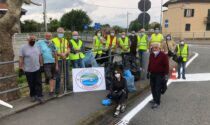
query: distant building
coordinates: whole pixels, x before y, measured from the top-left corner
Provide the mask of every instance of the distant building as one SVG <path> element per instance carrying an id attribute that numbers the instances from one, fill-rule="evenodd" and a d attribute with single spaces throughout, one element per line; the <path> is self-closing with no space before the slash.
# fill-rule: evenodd
<path id="1" fill-rule="evenodd" d="M 210 38 L 210 0 L 170 0 L 162 6 L 167 7 L 167 10 L 163 11 L 163 15 L 162 30 L 164 34 L 168 34 L 169 33 L 173 35 L 173 37 L 182 38 Z"/>

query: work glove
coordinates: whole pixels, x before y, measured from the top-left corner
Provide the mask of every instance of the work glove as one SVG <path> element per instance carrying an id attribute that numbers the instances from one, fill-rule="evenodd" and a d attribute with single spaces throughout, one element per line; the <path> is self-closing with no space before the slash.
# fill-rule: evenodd
<path id="1" fill-rule="evenodd" d="M 150 73 L 148 71 L 147 75 L 147 79 L 150 79 Z"/>
<path id="2" fill-rule="evenodd" d="M 23 76 L 24 74 L 25 76 L 25 71 L 24 73 L 23 69 L 19 69 L 18 74 L 19 77 Z"/>

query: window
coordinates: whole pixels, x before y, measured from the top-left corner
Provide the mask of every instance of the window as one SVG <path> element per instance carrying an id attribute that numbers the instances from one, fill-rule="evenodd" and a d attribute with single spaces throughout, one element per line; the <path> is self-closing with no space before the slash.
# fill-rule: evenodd
<path id="1" fill-rule="evenodd" d="M 210 31 L 210 23 L 207 23 L 206 30 L 209 31 Z"/>
<path id="2" fill-rule="evenodd" d="M 185 27 L 185 31 L 190 31 L 191 25 L 192 24 L 186 24 Z"/>
<path id="3" fill-rule="evenodd" d="M 184 12 L 184 17 L 194 17 L 194 9 L 185 9 Z"/>

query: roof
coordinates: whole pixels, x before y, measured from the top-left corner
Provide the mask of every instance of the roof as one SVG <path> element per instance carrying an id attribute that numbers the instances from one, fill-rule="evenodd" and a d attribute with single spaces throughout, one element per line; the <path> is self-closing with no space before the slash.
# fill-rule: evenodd
<path id="1" fill-rule="evenodd" d="M 178 3 L 210 3 L 210 0 L 170 0 L 163 5 L 164 7 L 168 7 L 168 5 Z"/>
<path id="2" fill-rule="evenodd" d="M 8 5 L 5 3 L 0 3 L 0 11 L 4 11 L 3 12 L 8 10 Z M 21 13 L 23 15 L 25 15 L 27 11 L 27 10 L 22 8 Z"/>

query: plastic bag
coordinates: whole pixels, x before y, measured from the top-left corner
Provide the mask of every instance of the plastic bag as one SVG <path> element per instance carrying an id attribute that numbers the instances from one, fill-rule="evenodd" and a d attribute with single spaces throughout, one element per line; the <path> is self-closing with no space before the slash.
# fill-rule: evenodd
<path id="1" fill-rule="evenodd" d="M 136 90 L 136 89 L 134 81 L 134 77 L 131 72 L 130 70 L 125 70 L 123 75 L 124 75 L 125 80 L 126 78 L 127 83 L 127 87 L 129 92 L 135 92 Z"/>

